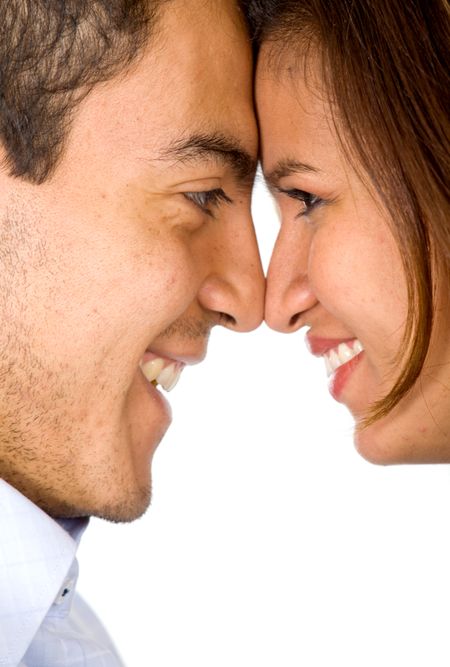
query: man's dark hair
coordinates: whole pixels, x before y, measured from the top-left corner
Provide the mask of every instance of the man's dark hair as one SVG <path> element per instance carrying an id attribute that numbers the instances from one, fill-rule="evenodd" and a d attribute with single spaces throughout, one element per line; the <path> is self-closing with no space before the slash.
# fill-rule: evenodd
<path id="1" fill-rule="evenodd" d="M 97 83 L 108 80 L 131 64 L 143 48 L 155 23 L 157 10 L 163 0 L 0 0 L 0 140 L 6 153 L 6 164 L 11 174 L 39 184 L 50 176 L 58 161 L 72 116 L 77 105 Z"/>

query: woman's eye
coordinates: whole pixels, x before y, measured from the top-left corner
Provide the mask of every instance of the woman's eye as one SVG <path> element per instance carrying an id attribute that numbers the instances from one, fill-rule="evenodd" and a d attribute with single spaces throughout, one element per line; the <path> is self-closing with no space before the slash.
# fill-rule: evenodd
<path id="1" fill-rule="evenodd" d="M 192 202 L 208 215 L 213 216 L 213 209 L 217 207 L 222 203 L 234 203 L 222 189 L 212 189 L 214 190 L 205 191 L 187 192 L 183 194 L 185 198 Z"/>
<path id="2" fill-rule="evenodd" d="M 315 208 L 325 201 L 312 193 L 305 191 L 297 189 L 281 189 L 280 187 L 279 191 L 284 194 L 291 198 L 301 202 L 303 206 L 299 213 L 298 213 L 296 217 L 301 217 L 310 213 Z"/>

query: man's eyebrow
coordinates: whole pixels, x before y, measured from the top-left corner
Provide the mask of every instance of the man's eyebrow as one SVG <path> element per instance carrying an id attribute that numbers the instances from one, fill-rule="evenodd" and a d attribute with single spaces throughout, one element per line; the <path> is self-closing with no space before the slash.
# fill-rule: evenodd
<path id="1" fill-rule="evenodd" d="M 291 159 L 284 159 L 279 161 L 273 169 L 269 172 L 264 174 L 265 180 L 270 189 L 277 189 L 279 186 L 279 181 L 283 178 L 292 174 L 305 173 L 320 173 L 320 170 L 308 164 Z"/>
<path id="2" fill-rule="evenodd" d="M 235 139 L 219 133 L 195 134 L 187 138 L 181 138 L 172 142 L 162 155 L 162 159 L 174 159 L 183 163 L 205 159 L 210 160 L 229 166 L 235 174 L 239 181 L 252 183 L 256 172 L 257 160 Z"/>

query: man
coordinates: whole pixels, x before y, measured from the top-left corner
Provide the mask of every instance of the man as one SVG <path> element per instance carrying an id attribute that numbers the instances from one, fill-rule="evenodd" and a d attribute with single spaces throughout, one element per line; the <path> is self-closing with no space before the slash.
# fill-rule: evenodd
<path id="1" fill-rule="evenodd" d="M 112 644 L 92 614 L 75 595 L 77 543 L 91 514 L 115 521 L 131 521 L 145 512 L 150 500 L 150 466 L 152 455 L 170 422 L 170 410 L 157 385 L 171 389 L 185 366 L 204 358 L 209 331 L 216 323 L 243 332 L 259 326 L 263 308 L 263 277 L 249 210 L 257 141 L 251 94 L 251 57 L 244 22 L 234 0 L 159 0 L 71 0 L 55 2 L 8 0 L 2 16 L 0 114 L 3 167 L 0 173 L 0 307 L 2 316 L 0 366 L 0 666 L 120 665 Z"/>

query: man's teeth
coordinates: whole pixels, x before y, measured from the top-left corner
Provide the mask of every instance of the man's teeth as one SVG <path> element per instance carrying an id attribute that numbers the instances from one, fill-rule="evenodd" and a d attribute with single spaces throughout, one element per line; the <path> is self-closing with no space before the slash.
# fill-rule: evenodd
<path id="1" fill-rule="evenodd" d="M 169 391 L 173 389 L 177 383 L 181 374 L 182 369 L 179 365 L 175 364 L 171 364 L 163 369 L 156 379 L 159 384 L 167 391 Z"/>
<path id="2" fill-rule="evenodd" d="M 165 361 L 160 358 L 155 358 L 142 364 L 140 364 L 141 370 L 148 381 L 154 384 L 158 384 L 166 391 L 171 391 L 177 383 L 181 374 L 182 368 L 182 364 L 171 363 L 165 367 Z"/>
<path id="3" fill-rule="evenodd" d="M 328 351 L 323 355 L 325 362 L 327 374 L 329 376 L 333 374 L 338 368 L 349 361 L 363 351 L 364 348 L 359 340 L 356 339 L 348 343 L 343 342 L 336 347 Z"/>

